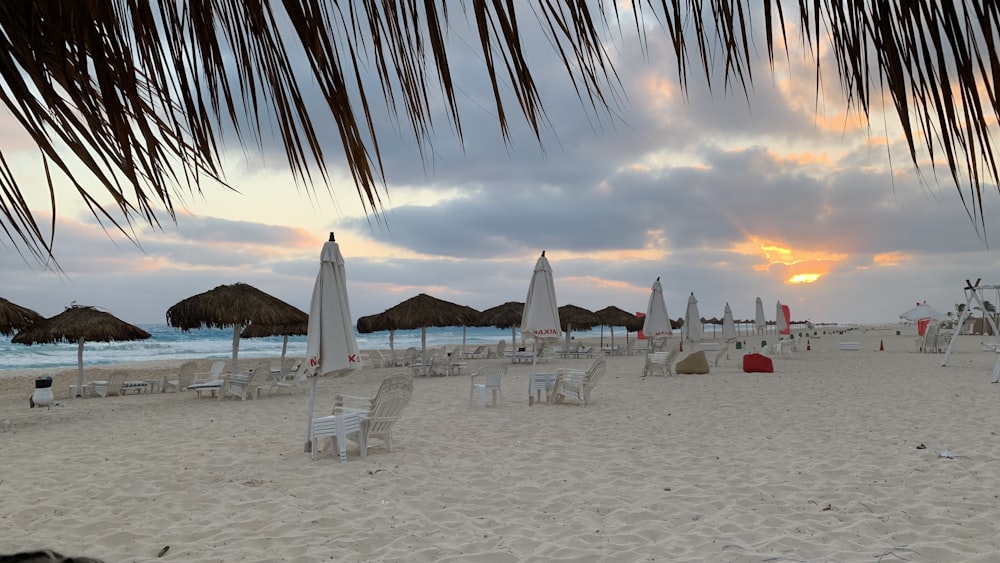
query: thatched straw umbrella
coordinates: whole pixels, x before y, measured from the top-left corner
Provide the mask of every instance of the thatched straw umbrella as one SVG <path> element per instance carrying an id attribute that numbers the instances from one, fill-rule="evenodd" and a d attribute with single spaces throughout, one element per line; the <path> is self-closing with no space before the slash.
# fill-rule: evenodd
<path id="1" fill-rule="evenodd" d="M 211 290 L 180 301 L 166 311 L 167 323 L 184 331 L 201 328 L 220 328 L 233 327 L 232 364 L 233 371 L 238 370 L 238 350 L 241 331 L 252 324 L 275 327 L 292 326 L 308 322 L 308 315 L 299 309 L 250 285 L 242 283 L 237 283 L 230 285 L 221 285 Z"/>
<path id="2" fill-rule="evenodd" d="M 358 330 L 361 334 L 380 330 L 413 329 L 421 328 L 422 362 L 426 364 L 426 327 L 478 326 L 482 313 L 473 308 L 446 301 L 421 293 L 386 310 L 381 314 L 373 315 L 363 323 L 359 319 Z"/>
<path id="3" fill-rule="evenodd" d="M 281 378 L 285 376 L 284 370 L 285 358 L 287 350 L 287 345 L 289 336 L 302 336 L 308 334 L 308 316 L 306 313 L 306 322 L 293 325 L 287 325 L 277 326 L 254 323 L 244 328 L 240 335 L 240 339 L 247 338 L 264 338 L 274 336 L 283 336 L 283 341 L 281 356 Z"/>
<path id="4" fill-rule="evenodd" d="M 151 334 L 140 328 L 119 319 L 113 315 L 89 306 L 72 305 L 61 313 L 20 331 L 12 338 L 12 342 L 30 345 L 38 343 L 78 342 L 78 379 L 76 388 L 79 392 L 83 384 L 83 353 L 85 341 L 99 342 L 130 341 L 150 338 Z"/>
<path id="5" fill-rule="evenodd" d="M 588 330 L 596 326 L 602 326 L 602 319 L 594 312 L 584 308 L 570 304 L 558 307 L 560 323 L 562 329 L 566 335 L 566 349 L 569 348 L 571 329 L 575 327 L 580 330 Z"/>
<path id="6" fill-rule="evenodd" d="M 15 304 L 3 298 L 0 298 L 0 334 L 9 336 L 34 324 L 43 321 L 44 317 L 38 313 L 30 309 Z"/>
<path id="7" fill-rule="evenodd" d="M 524 306 L 524 302 L 506 302 L 500 305 L 484 310 L 479 325 L 485 327 L 510 328 L 512 332 L 512 349 L 517 349 L 516 331 L 522 321 Z"/>
<path id="8" fill-rule="evenodd" d="M 395 329 L 382 317 L 382 313 L 379 313 L 358 318 L 356 325 L 358 333 L 362 334 L 366 334 L 383 331 L 388 331 L 390 355 L 390 361 L 392 365 L 396 365 L 396 355 L 394 347 L 394 337 Z"/>
<path id="9" fill-rule="evenodd" d="M 627 332 L 641 330 L 643 325 L 643 319 L 633 314 L 623 310 L 615 306 L 609 306 L 594 313 L 602 320 L 602 348 L 603 346 L 603 325 L 609 326 L 611 334 L 611 346 L 614 346 L 614 333 L 613 329 L 616 325 L 625 327 Z"/>

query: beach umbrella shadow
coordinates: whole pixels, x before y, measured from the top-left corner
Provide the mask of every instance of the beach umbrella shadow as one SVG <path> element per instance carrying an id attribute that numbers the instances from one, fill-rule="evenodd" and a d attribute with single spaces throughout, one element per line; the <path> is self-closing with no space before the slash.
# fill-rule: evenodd
<path id="1" fill-rule="evenodd" d="M 151 338 L 150 333 L 113 315 L 90 306 L 73 305 L 67 308 L 63 312 L 20 331 L 12 338 L 12 342 L 26 345 L 65 342 L 78 342 L 78 364 L 77 393 L 81 389 L 83 382 L 83 355 L 85 341 L 98 342 L 131 341 Z"/>
<path id="2" fill-rule="evenodd" d="M 241 331 L 254 324 L 273 327 L 291 327 L 308 323 L 308 315 L 303 311 L 265 292 L 245 283 L 236 283 L 229 285 L 220 285 L 213 289 L 182 300 L 169 308 L 166 313 L 168 325 L 178 328 L 184 331 L 203 328 L 233 328 L 232 361 L 232 371 L 238 371 L 238 353 Z"/>

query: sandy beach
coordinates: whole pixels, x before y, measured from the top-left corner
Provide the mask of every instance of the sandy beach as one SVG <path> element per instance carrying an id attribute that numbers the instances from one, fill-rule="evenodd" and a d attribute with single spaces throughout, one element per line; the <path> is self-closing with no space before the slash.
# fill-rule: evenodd
<path id="1" fill-rule="evenodd" d="M 914 326 L 819 334 L 791 358 L 775 358 L 775 374 L 743 374 L 735 353 L 709 374 L 641 378 L 644 356 L 612 356 L 590 406 L 527 404 L 528 364 L 509 364 L 500 405 L 484 408 L 469 400 L 468 373 L 493 360 L 471 360 L 463 376 L 415 379 L 413 397 L 395 431 L 393 453 L 377 445 L 362 459 L 353 443 L 343 464 L 327 450 L 315 463 L 303 450 L 308 393 L 273 395 L 254 401 L 200 399 L 190 392 L 71 400 L 65 395 L 76 369 L 59 370 L 54 388 L 61 407 L 28 409 L 35 372 L 0 374 L 0 554 L 43 547 L 111 562 L 428 561 L 825 561 L 996 561 L 1000 546 L 995 516 L 1000 508 L 1000 414 L 995 404 L 1000 385 L 989 385 L 997 354 L 981 351 L 979 336 L 962 336 L 948 367 L 940 367 L 943 355 L 915 353 Z M 316 412 L 329 413 L 335 393 L 371 395 L 391 369 L 365 369 L 344 378 L 319 380 Z M 178 368 L 176 362 L 129 364 L 137 379 L 153 379 Z M 543 370 L 589 366 L 591 359 L 552 360 Z M 859 341 L 860 351 L 840 351 L 838 341 Z"/>

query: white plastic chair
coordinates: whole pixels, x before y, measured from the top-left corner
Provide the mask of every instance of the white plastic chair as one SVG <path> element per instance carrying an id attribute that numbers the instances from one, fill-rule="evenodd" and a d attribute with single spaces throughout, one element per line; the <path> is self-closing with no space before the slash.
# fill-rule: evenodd
<path id="1" fill-rule="evenodd" d="M 591 402 L 590 395 L 592 390 L 605 373 L 606 367 L 604 356 L 600 356 L 594 360 L 590 367 L 586 371 L 575 369 L 559 369 L 549 396 L 549 403 L 561 403 L 568 399 L 574 400 L 580 406 L 585 406 Z"/>
<path id="2" fill-rule="evenodd" d="M 387 451 L 392 452 L 392 439 L 391 430 L 394 424 L 400 417 L 403 410 L 411 398 L 413 389 L 412 377 L 404 373 L 394 373 L 383 380 L 374 398 L 343 395 L 336 395 L 333 414 L 354 413 L 361 415 L 361 429 L 357 432 L 347 432 L 358 441 L 361 456 L 366 457 L 369 438 L 378 438 L 382 440 Z"/>
<path id="3" fill-rule="evenodd" d="M 222 379 L 222 374 L 226 366 L 226 361 L 222 360 L 214 361 L 210 372 L 195 373 L 193 384 L 206 383 L 218 381 Z"/>
<path id="4" fill-rule="evenodd" d="M 188 386 L 194 383 L 195 370 L 197 369 L 197 362 L 193 360 L 185 362 L 181 365 L 177 374 L 172 376 L 170 375 L 165 376 L 162 383 L 162 392 L 168 392 L 171 388 L 175 392 L 179 392 Z"/>
<path id="5" fill-rule="evenodd" d="M 488 394 L 492 394 L 492 405 L 496 406 L 498 399 L 502 401 L 501 381 L 507 370 L 506 366 L 500 365 L 488 365 L 482 367 L 470 376 L 471 387 L 470 388 L 470 402 L 476 390 L 480 391 L 480 405 L 486 407 L 486 398 Z"/>

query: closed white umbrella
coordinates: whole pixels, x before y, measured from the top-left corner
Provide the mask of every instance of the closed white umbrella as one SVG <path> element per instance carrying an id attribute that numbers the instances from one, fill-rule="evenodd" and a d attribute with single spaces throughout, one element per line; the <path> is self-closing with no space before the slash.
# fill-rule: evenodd
<path id="1" fill-rule="evenodd" d="M 683 326 L 685 339 L 694 342 L 699 342 L 702 338 L 703 328 L 699 311 L 698 310 L 697 301 L 692 291 L 689 297 L 685 314 L 684 327 Z"/>
<path id="2" fill-rule="evenodd" d="M 756 297 L 755 327 L 759 335 L 766 327 L 766 319 L 764 315 L 763 303 L 760 297 Z"/>
<path id="3" fill-rule="evenodd" d="M 776 306 L 776 333 L 781 334 L 789 332 L 789 327 L 786 317 L 785 319 L 784 308 L 782 304 L 779 299 Z"/>
<path id="4" fill-rule="evenodd" d="M 726 303 L 724 311 L 722 330 L 722 338 L 727 342 L 735 341 L 738 337 L 736 332 L 734 318 L 729 304 Z"/>
<path id="5" fill-rule="evenodd" d="M 347 291 L 344 259 L 331 231 L 329 241 L 325 243 L 321 251 L 319 272 L 315 282 L 309 314 L 306 352 L 308 376 L 313 379 L 309 398 L 305 452 L 311 451 L 310 435 L 316 391 L 316 378 L 320 375 L 343 376 L 362 366 L 352 324 Z"/>
<path id="6" fill-rule="evenodd" d="M 521 325 L 521 331 L 522 339 L 530 337 L 537 341 L 549 342 L 558 340 L 562 334 L 555 293 L 553 276 L 551 268 L 543 250 L 535 266 L 525 302 Z M 532 374 L 534 374 L 536 355 L 532 356 Z"/>
<path id="7" fill-rule="evenodd" d="M 658 276 L 656 280 L 652 286 L 649 301 L 644 319 L 642 331 L 651 342 L 663 342 L 672 335 L 671 324 L 663 296 L 662 287 Z"/>
<path id="8" fill-rule="evenodd" d="M 546 340 L 555 340 L 560 338 L 562 334 L 557 305 L 552 270 L 543 250 L 541 255 L 536 263 L 528 290 L 521 322 L 521 330 L 522 338 L 532 338 Z"/>

